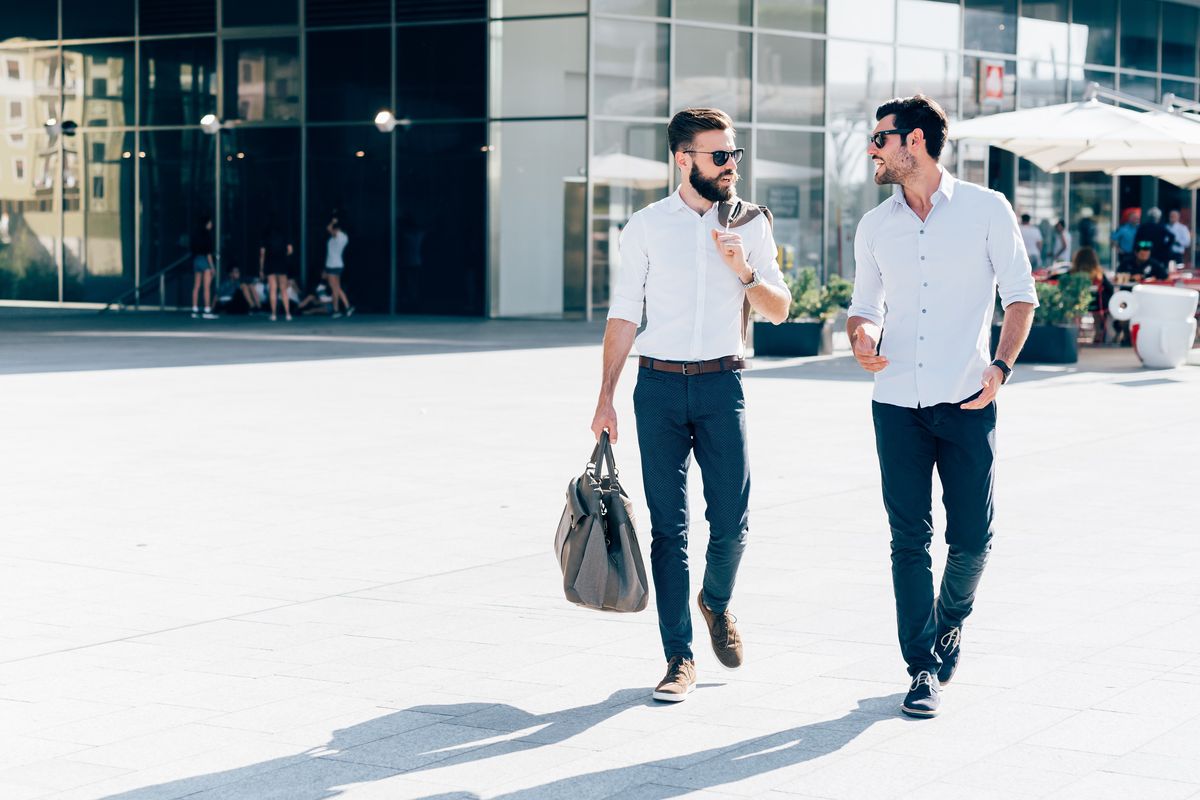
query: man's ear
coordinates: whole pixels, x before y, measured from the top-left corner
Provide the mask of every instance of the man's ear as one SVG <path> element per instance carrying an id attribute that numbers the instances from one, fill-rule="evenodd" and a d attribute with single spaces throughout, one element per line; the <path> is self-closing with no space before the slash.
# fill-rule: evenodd
<path id="1" fill-rule="evenodd" d="M 912 130 L 908 135 L 909 148 L 912 149 L 920 146 L 921 149 L 925 149 L 924 132 L 919 128 Z"/>
<path id="2" fill-rule="evenodd" d="M 677 167 L 685 171 L 689 170 L 690 168 L 687 162 L 689 157 L 684 151 L 681 150 L 674 153 L 674 160 Z"/>

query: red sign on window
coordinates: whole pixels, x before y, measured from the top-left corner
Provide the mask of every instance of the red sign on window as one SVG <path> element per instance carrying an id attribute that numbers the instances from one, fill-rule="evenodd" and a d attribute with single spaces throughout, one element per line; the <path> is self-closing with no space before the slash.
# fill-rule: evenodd
<path id="1" fill-rule="evenodd" d="M 1000 104 L 1004 98 L 1004 63 L 995 63 L 981 62 L 980 99 L 982 103 Z"/>

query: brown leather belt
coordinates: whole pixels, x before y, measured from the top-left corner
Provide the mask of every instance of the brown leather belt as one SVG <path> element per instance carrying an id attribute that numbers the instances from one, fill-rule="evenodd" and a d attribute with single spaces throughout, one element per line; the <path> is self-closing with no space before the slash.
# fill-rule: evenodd
<path id="1" fill-rule="evenodd" d="M 729 356 L 704 361 L 686 362 L 664 361 L 643 356 L 639 357 L 639 365 L 658 371 L 684 375 L 689 376 L 693 375 L 745 369 L 746 363 L 744 359 L 736 356 Z"/>

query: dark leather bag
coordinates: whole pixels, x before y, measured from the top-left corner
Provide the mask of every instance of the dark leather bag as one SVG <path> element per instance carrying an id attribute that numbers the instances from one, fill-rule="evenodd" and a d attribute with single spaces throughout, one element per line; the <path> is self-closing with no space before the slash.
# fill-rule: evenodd
<path id="1" fill-rule="evenodd" d="M 563 575 L 563 587 L 566 598 L 573 603 L 598 610 L 616 612 L 637 612 L 647 607 L 649 592 L 645 568 L 635 529 L 631 502 L 619 483 L 608 432 L 604 431 L 583 474 L 571 480 L 567 488 L 566 504 L 555 536 L 555 550 Z"/>

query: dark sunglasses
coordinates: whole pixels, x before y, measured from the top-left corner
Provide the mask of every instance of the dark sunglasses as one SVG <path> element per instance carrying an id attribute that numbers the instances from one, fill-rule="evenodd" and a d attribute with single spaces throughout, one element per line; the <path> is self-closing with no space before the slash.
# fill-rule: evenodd
<path id="1" fill-rule="evenodd" d="M 724 150 L 714 151 L 708 151 L 686 150 L 682 152 L 695 154 L 700 153 L 709 154 L 712 158 L 714 165 L 719 167 L 724 165 L 731 156 L 736 164 L 741 162 L 745 152 L 745 148 L 739 148 L 731 151 Z"/>
<path id="2" fill-rule="evenodd" d="M 882 149 L 886 141 L 886 137 L 892 134 L 899 134 L 904 136 L 916 129 L 892 129 L 872 133 L 868 138 L 869 142 L 874 144 L 875 147 Z"/>

